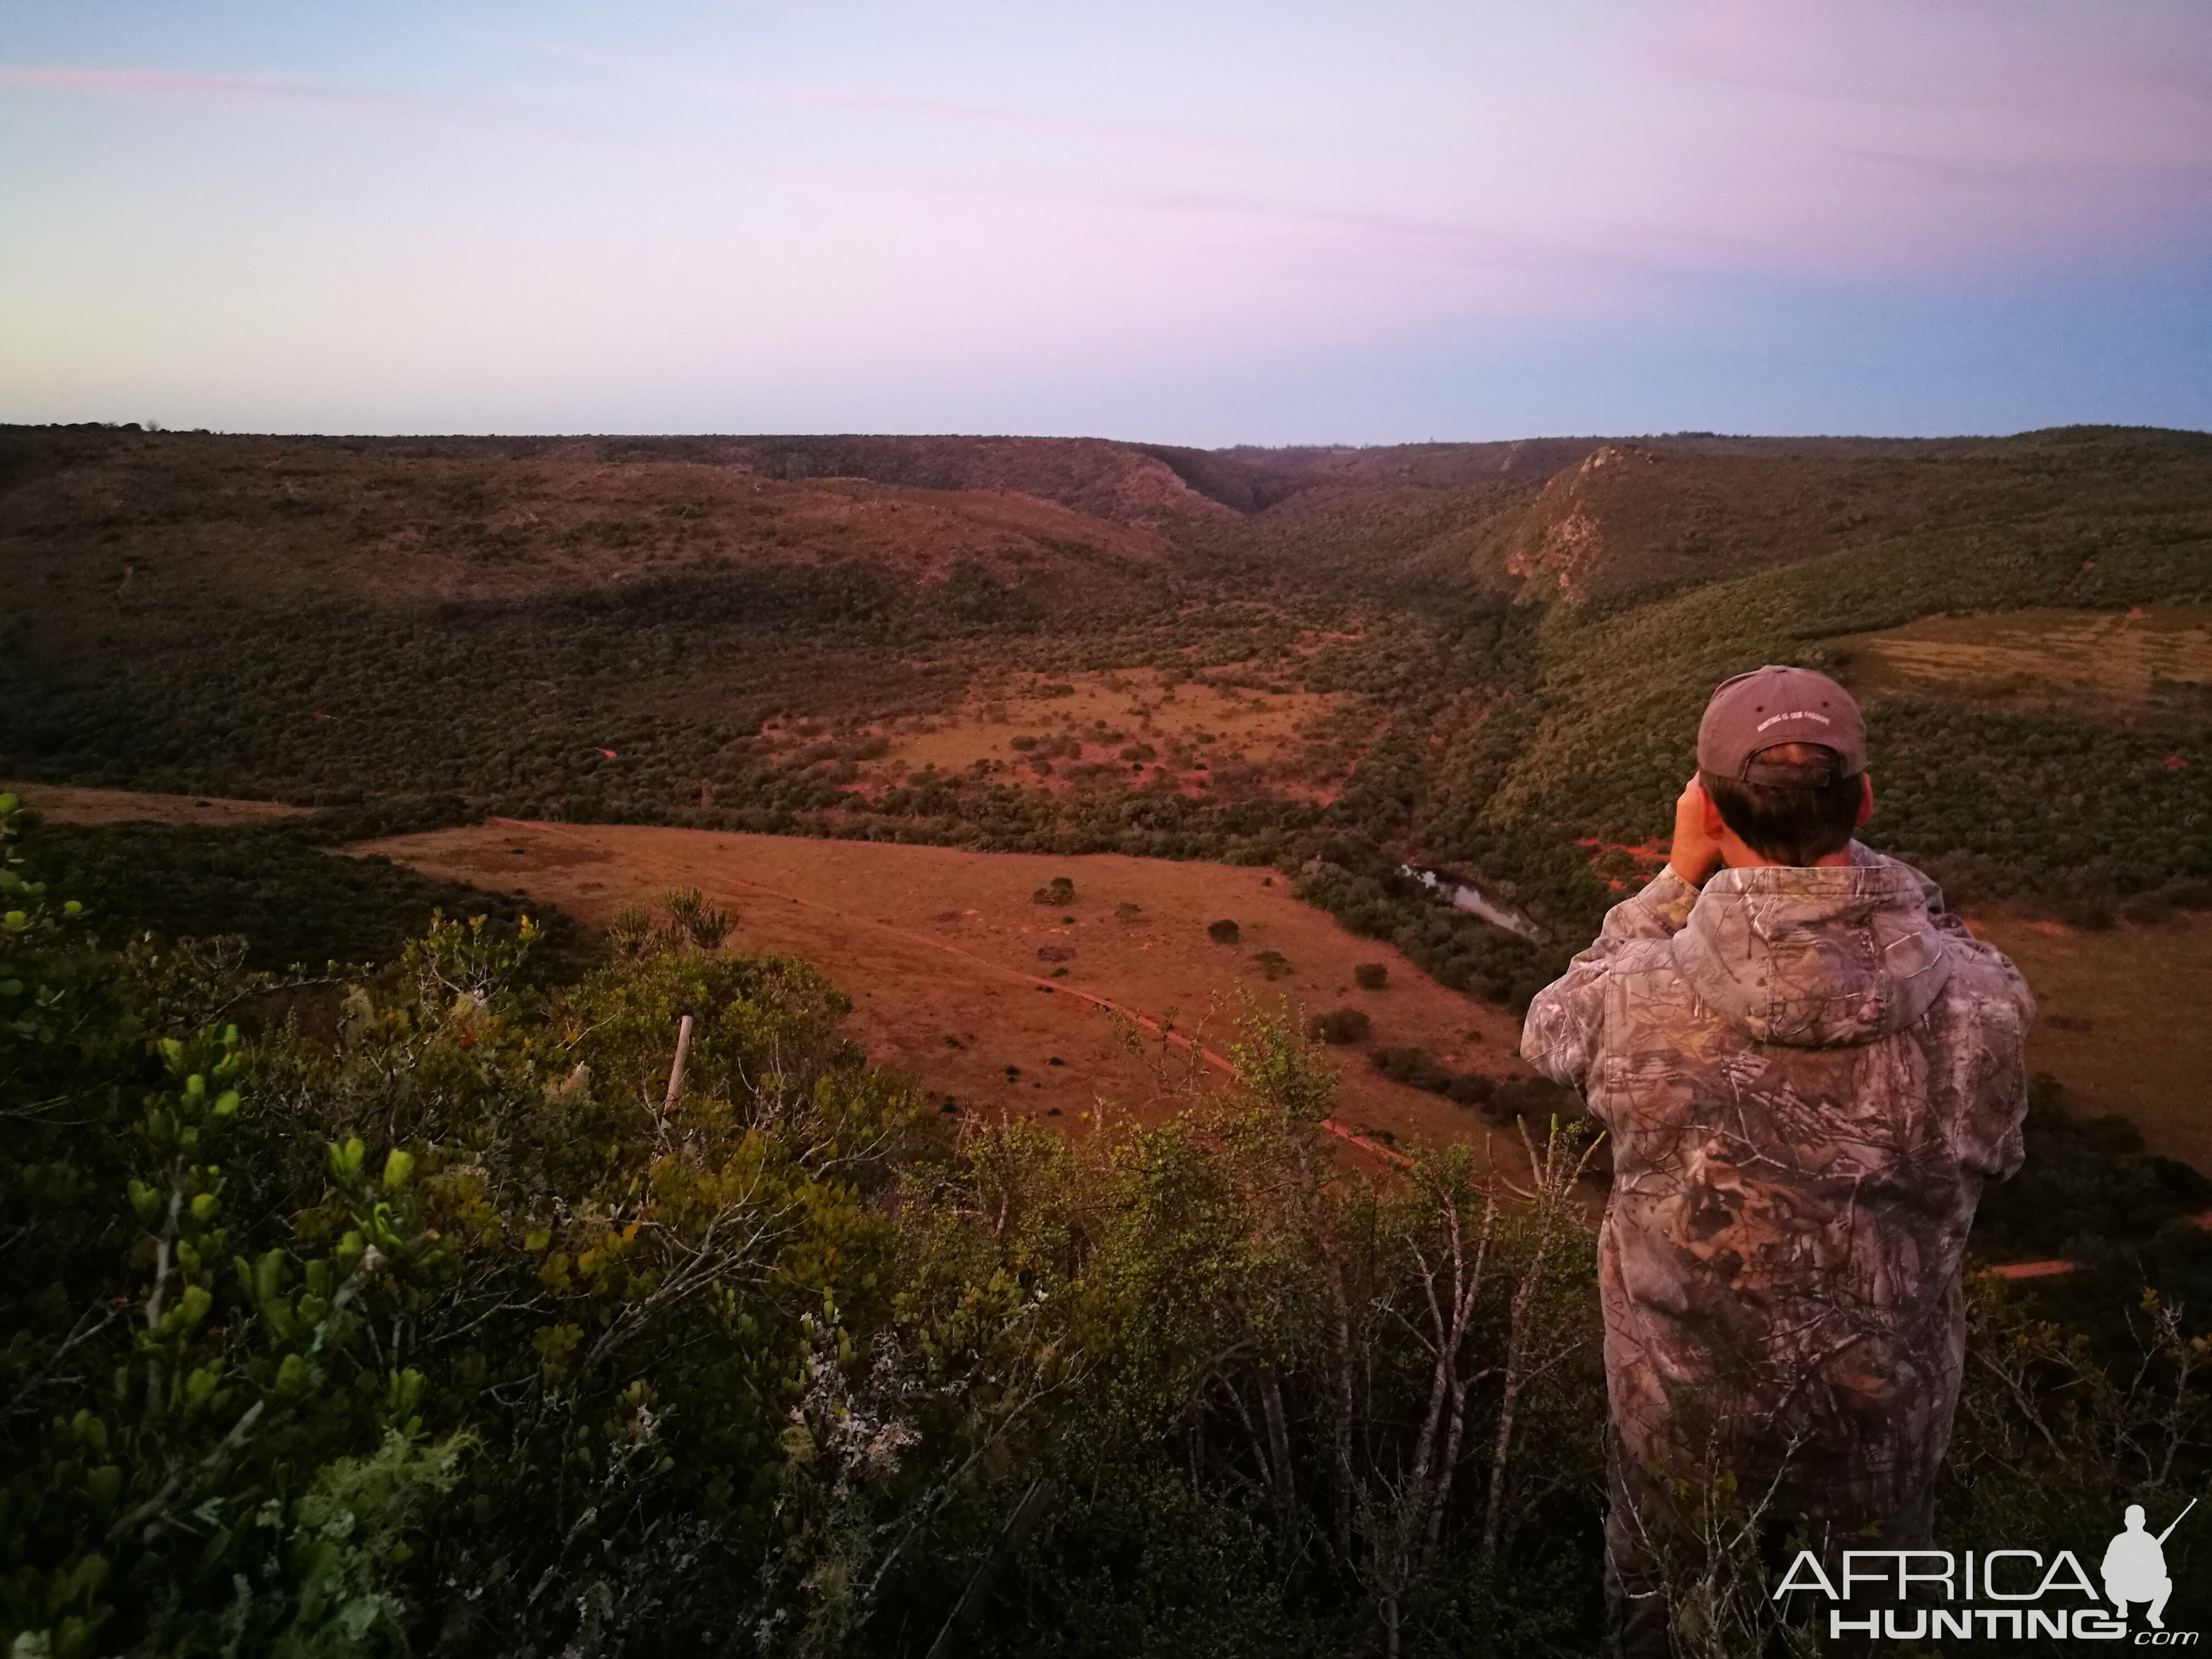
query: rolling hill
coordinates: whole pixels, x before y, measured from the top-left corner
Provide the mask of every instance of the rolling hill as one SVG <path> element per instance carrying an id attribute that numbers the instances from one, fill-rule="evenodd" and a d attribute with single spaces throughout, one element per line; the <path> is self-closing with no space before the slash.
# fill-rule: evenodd
<path id="1" fill-rule="evenodd" d="M 443 793 L 513 815 L 869 836 L 1052 851 L 1106 850 L 1322 866 L 1315 892 L 1491 995 L 1525 989 L 1542 963 L 1389 884 L 1399 863 L 1443 865 L 1497 886 L 1564 942 L 1588 926 L 1631 867 L 1588 849 L 1662 835 L 1705 689 L 1761 659 L 1823 662 L 1866 689 L 1884 778 L 1883 844 L 1941 863 L 1970 887 L 2057 906 L 2189 896 L 2212 874 L 2212 773 L 2192 608 L 2212 598 L 2212 437 L 2103 428 L 1942 441 L 1669 437 L 1211 452 L 1084 439 L 823 437 L 331 440 L 19 427 L 0 433 L 0 682 L 11 709 L 0 766 L 27 778 L 303 799 Z M 2036 610 L 2056 632 L 2144 607 L 2149 633 L 2179 641 L 2121 687 L 2078 684 L 2080 653 L 2011 640 L 1996 657 L 1886 640 L 1927 619 Z"/>

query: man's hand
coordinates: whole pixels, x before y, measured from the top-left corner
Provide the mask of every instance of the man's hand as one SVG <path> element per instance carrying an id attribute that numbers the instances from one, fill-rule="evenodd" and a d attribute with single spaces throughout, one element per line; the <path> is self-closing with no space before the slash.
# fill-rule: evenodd
<path id="1" fill-rule="evenodd" d="M 1678 799 L 1668 866 L 1683 881 L 1698 887 L 1723 862 L 1719 844 L 1705 830 L 1709 804 L 1698 777 L 1693 775 Z"/>

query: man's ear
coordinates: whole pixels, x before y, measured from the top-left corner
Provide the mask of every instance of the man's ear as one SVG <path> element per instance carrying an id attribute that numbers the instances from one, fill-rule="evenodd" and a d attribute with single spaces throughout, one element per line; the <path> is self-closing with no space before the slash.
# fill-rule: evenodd
<path id="1" fill-rule="evenodd" d="M 1703 787 L 1700 775 L 1698 792 L 1701 826 L 1707 838 L 1717 845 L 1726 829 L 1720 810 L 1709 793 Z"/>
<path id="2" fill-rule="evenodd" d="M 1856 827 L 1863 827 L 1870 820 L 1875 810 L 1875 793 L 1870 774 L 1863 775 L 1863 793 L 1856 820 Z"/>

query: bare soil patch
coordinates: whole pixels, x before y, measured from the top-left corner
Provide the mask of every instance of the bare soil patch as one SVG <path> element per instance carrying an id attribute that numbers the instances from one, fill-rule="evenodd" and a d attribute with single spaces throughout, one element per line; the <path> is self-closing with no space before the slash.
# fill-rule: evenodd
<path id="1" fill-rule="evenodd" d="M 2008 910 L 1978 911 L 1968 919 L 1974 932 L 2007 952 L 2021 969 L 2038 998 L 2042 1018 L 2029 1042 L 2029 1065 L 2061 1079 L 2077 1113 L 2120 1112 L 2138 1126 L 2152 1150 L 2212 1171 L 2212 1024 L 2203 1012 L 2212 999 L 2212 915 L 2183 915 L 2148 926 L 2120 921 L 2106 930 L 2081 930 Z"/>
<path id="2" fill-rule="evenodd" d="M 12 793 L 49 821 L 62 823 L 92 824 L 125 822 L 143 822 L 220 827 L 305 816 L 311 810 L 279 803 L 139 793 L 37 783 L 0 782 L 0 793 Z"/>
<path id="3" fill-rule="evenodd" d="M 799 957 L 815 964 L 853 999 L 852 1032 L 872 1055 L 963 1111 L 1049 1118 L 1074 1131 L 1101 1109 L 1146 1120 L 1169 1109 L 1152 1066 L 1125 1046 L 1098 1000 L 1193 1032 L 1215 1051 L 1229 1042 L 1237 988 L 1316 1012 L 1348 1006 L 1369 1013 L 1372 1044 L 1425 1047 L 1450 1070 L 1522 1077 L 1516 1020 L 1437 984 L 1392 947 L 1350 934 L 1259 870 L 1103 855 L 1068 858 L 625 826 L 570 826 L 497 821 L 360 846 L 425 872 L 523 893 L 597 926 L 672 889 L 696 887 L 737 916 L 727 949 Z M 1338 1121 L 1385 1144 L 1475 1139 L 1494 1134 L 1476 1114 L 1381 1075 L 1359 1048 L 1345 1048 Z M 1381 960 L 1390 969 L 1386 989 L 1361 990 L 1352 968 Z M 1074 884 L 1066 902 L 1038 903 L 1034 896 L 1061 876 Z M 1237 945 L 1215 944 L 1206 928 L 1223 918 L 1239 923 Z M 1272 950 L 1282 959 L 1272 983 L 1259 954 Z"/>

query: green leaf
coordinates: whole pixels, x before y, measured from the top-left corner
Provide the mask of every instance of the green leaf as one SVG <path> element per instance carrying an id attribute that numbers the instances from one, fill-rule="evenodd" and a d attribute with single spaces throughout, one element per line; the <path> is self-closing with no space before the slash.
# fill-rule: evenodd
<path id="1" fill-rule="evenodd" d="M 192 1285 L 186 1287 L 175 1307 L 161 1318 L 161 1325 L 165 1334 L 178 1331 L 191 1331 L 204 1320 L 212 1304 L 212 1296 L 203 1285 Z"/>
<path id="2" fill-rule="evenodd" d="M 273 1249 L 267 1252 L 254 1264 L 252 1282 L 249 1291 L 257 1302 L 266 1303 L 277 1299 L 282 1290 L 285 1254 L 280 1249 Z"/>
<path id="3" fill-rule="evenodd" d="M 279 1367 L 275 1383 L 276 1392 L 286 1400 L 297 1399 L 307 1393 L 313 1382 L 312 1369 L 301 1355 L 295 1353 L 286 1356 Z"/>

